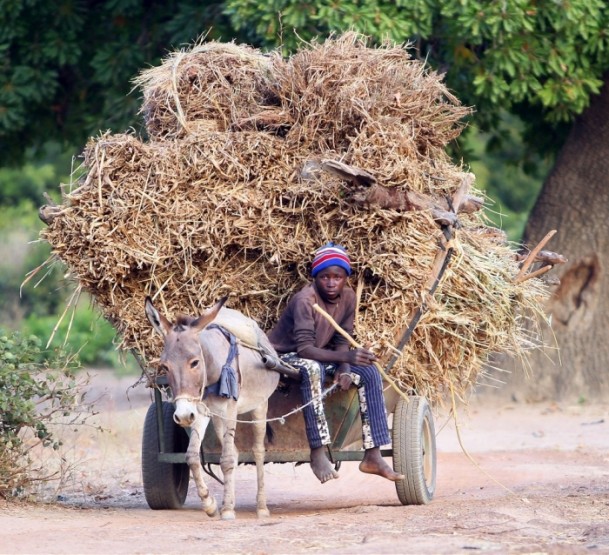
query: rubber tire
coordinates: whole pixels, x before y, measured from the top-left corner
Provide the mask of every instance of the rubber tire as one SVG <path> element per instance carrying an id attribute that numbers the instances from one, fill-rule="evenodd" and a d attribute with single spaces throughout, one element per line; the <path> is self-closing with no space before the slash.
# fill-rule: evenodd
<path id="1" fill-rule="evenodd" d="M 428 504 L 432 499 L 435 492 L 436 482 L 436 451 L 435 430 L 432 413 L 427 400 L 420 396 L 411 396 L 408 401 L 402 398 L 398 400 L 393 416 L 392 441 L 394 470 L 404 475 L 405 479 L 395 483 L 399 501 L 404 505 L 419 505 Z"/>
<path id="2" fill-rule="evenodd" d="M 154 510 L 171 510 L 181 508 L 186 500 L 189 484 L 189 466 L 185 463 L 163 463 L 158 461 L 159 449 L 159 433 L 157 419 L 157 403 L 151 403 L 145 418 L 142 445 L 142 475 L 145 498 L 150 508 Z M 166 448 L 175 453 L 186 452 L 189 440 L 188 435 L 184 429 L 176 424 L 173 420 L 174 407 L 172 403 L 162 401 L 162 411 L 164 442 Z"/>

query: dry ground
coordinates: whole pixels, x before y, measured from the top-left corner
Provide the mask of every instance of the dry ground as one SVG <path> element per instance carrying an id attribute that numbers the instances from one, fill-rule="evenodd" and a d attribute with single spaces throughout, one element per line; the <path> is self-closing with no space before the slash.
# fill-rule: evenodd
<path id="1" fill-rule="evenodd" d="M 66 438 L 70 447 L 65 456 L 79 464 L 58 491 L 46 488 L 46 495 L 57 502 L 46 504 L 13 504 L 0 506 L 0 553 L 212 553 L 398 553 L 431 554 L 484 552 L 507 553 L 609 553 L 609 405 L 526 404 L 487 398 L 473 400 L 467 413 L 464 409 L 458 415 L 463 443 L 477 464 L 467 459 L 458 442 L 454 421 L 437 414 L 438 476 L 435 498 L 428 506 L 400 506 L 393 485 L 380 478 L 359 473 L 356 463 L 343 463 L 340 479 L 321 485 L 315 479 L 307 465 L 267 464 L 267 491 L 272 517 L 265 521 L 256 520 L 254 472 L 250 466 L 238 467 L 238 519 L 232 523 L 209 518 L 202 511 L 192 486 L 184 509 L 177 511 L 150 511 L 142 493 L 140 465 L 141 434 L 145 412 L 150 400 L 149 391 L 140 386 L 126 394 L 132 379 L 115 380 L 109 372 L 99 372 L 93 382 L 94 393 L 105 391 L 99 422 L 107 431 L 101 433 L 90 427 Z M 211 487 L 219 499 L 220 486 L 212 482 Z"/>

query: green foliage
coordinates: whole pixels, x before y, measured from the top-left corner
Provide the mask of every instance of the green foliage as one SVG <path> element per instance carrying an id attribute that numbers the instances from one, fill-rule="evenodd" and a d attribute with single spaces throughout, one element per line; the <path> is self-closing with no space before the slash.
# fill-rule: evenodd
<path id="1" fill-rule="evenodd" d="M 488 198 L 487 214 L 496 226 L 504 230 L 511 241 L 520 242 L 528 215 L 540 190 L 543 176 L 549 171 L 551 160 L 540 157 L 538 153 L 526 148 L 519 139 L 522 129 L 522 122 L 508 114 L 503 114 L 501 119 L 492 132 L 482 133 L 474 127 L 470 128 L 465 138 L 465 145 L 468 150 L 467 158 L 476 177 L 476 187 L 484 192 Z"/>
<path id="2" fill-rule="evenodd" d="M 0 169 L 0 324 L 18 327 L 22 317 L 35 313 L 39 315 L 54 314 L 63 301 L 62 290 L 60 285 L 63 272 L 63 268 L 58 264 L 51 266 L 45 279 L 36 287 L 32 284 L 24 288 L 20 287 L 27 273 L 43 263 L 50 256 L 50 248 L 48 244 L 37 242 L 39 232 L 43 225 L 37 215 L 39 206 L 46 202 L 43 196 L 44 192 L 58 192 L 57 182 L 69 182 L 71 156 L 60 151 L 56 145 L 48 145 L 44 149 L 35 154 L 30 152 L 27 157 L 28 161 L 20 170 L 9 168 Z M 33 161 L 34 155 L 38 156 L 38 162 Z M 55 193 L 56 202 L 60 200 Z"/>
<path id="3" fill-rule="evenodd" d="M 469 55 L 462 56 L 457 70 L 471 73 L 475 96 L 489 100 L 492 105 L 509 109 L 514 104 L 525 102 L 535 105 L 545 112 L 549 121 L 568 121 L 588 107 L 590 94 L 598 93 L 602 84 L 602 75 L 609 65 L 604 53 L 608 45 L 609 36 L 606 32 L 609 15 L 607 4 L 601 0 L 575 0 L 565 1 L 545 0 L 534 2 L 530 0 L 513 0 L 502 2 L 470 1 L 441 3 L 441 19 L 452 22 L 451 31 L 459 31 L 452 41 Z"/>
<path id="4" fill-rule="evenodd" d="M 81 402 L 83 382 L 75 378 L 76 362 L 64 353 L 45 351 L 41 348 L 41 340 L 35 336 L 23 336 L 18 333 L 6 333 L 0 329 L 0 496 L 5 498 L 23 491 L 36 479 L 49 479 L 48 475 L 38 473 L 42 469 L 34 469 L 30 453 L 39 446 L 56 450 L 60 446 L 51 429 L 51 424 L 60 419 L 74 423 L 81 422 L 84 417 Z"/>
<path id="5" fill-rule="evenodd" d="M 590 95 L 599 91 L 604 74 L 609 68 L 609 5 L 603 0 L 345 0 L 322 0 L 306 3 L 296 0 L 231 0 L 201 3 L 197 0 L 174 0 L 143 2 L 136 0 L 58 0 L 0 0 L 0 163 L 17 163 L 22 160 L 27 147 L 38 146 L 51 139 L 79 146 L 101 129 L 123 130 L 130 126 L 141 128 L 137 113 L 140 103 L 136 93 L 130 93 L 130 81 L 142 68 L 158 63 L 165 53 L 203 36 L 224 40 L 237 39 L 268 48 L 281 44 L 286 51 L 292 51 L 302 41 L 349 29 L 355 29 L 379 41 L 387 38 L 412 45 L 413 53 L 445 73 L 448 83 L 462 101 L 477 108 L 474 120 L 481 129 L 489 132 L 496 123 L 501 109 L 520 115 L 529 126 L 526 136 L 532 146 L 555 148 L 562 137 L 560 122 L 570 121 L 588 106 Z"/>
<path id="6" fill-rule="evenodd" d="M 171 0 L 143 2 L 139 0 L 0 0 L 0 164 L 19 164 L 23 159 L 26 147 L 37 147 L 52 139 L 67 145 L 83 145 L 88 138 L 107 128 L 122 131 L 131 126 L 138 127 L 139 98 L 130 92 L 130 81 L 144 67 L 158 63 L 165 53 L 208 32 L 208 37 L 229 40 L 232 35 L 222 10 L 222 2 L 201 2 L 194 0 Z"/>
<path id="7" fill-rule="evenodd" d="M 203 3 L 197 0 L 172 0 L 143 2 L 136 0 L 0 0 L 0 163 L 19 163 L 27 147 L 42 145 L 51 138 L 77 146 L 107 127 L 119 132 L 131 126 L 141 130 L 138 95 L 130 92 L 130 81 L 145 67 L 158 64 L 163 55 L 203 36 L 226 41 L 233 39 L 271 48 L 281 45 L 287 52 L 295 49 L 299 42 L 354 28 L 378 41 L 388 38 L 399 43 L 411 44 L 414 54 L 445 73 L 448 84 L 462 101 L 477 108 L 474 118 L 478 126 L 487 131 L 495 124 L 500 109 L 518 113 L 534 106 L 541 116 L 531 124 L 556 126 L 559 122 L 570 121 L 588 106 L 590 95 L 598 93 L 609 64 L 609 5 L 603 0 L 345 0 L 321 0 L 305 3 L 300 0 L 231 0 Z"/>
<path id="8" fill-rule="evenodd" d="M 42 225 L 37 218 L 37 208 L 46 202 L 43 193 L 49 193 L 56 202 L 60 202 L 58 183 L 69 183 L 72 163 L 72 154 L 68 152 L 62 152 L 57 143 L 47 143 L 37 151 L 28 150 L 24 155 L 24 164 L 18 168 L 0 168 L 0 209 L 13 208 L 15 212 L 6 216 L 18 217 L 16 220 L 5 217 L 0 218 L 0 231 L 7 229 L 11 230 L 23 223 L 29 228 Z"/>
<path id="9" fill-rule="evenodd" d="M 59 325 L 60 315 L 55 314 L 42 317 L 33 315 L 24 320 L 23 325 L 24 332 L 44 338 L 46 342 L 53 336 L 51 345 L 57 348 L 65 346 L 69 351 L 78 353 L 79 359 L 83 365 L 90 366 L 117 367 L 121 365 L 114 344 L 116 333 L 113 327 L 96 313 L 95 309 L 87 302 L 80 302 L 73 313 L 69 310 Z"/>
<path id="10" fill-rule="evenodd" d="M 353 28 L 366 35 L 380 39 L 388 38 L 400 43 L 416 32 L 426 16 L 430 15 L 429 9 L 425 10 L 427 2 L 407 1 L 368 0 L 341 2 L 323 0 L 312 3 L 304 3 L 299 1 L 281 0 L 265 3 L 258 0 L 227 0 L 226 5 L 226 14 L 230 16 L 235 29 L 249 34 L 254 43 L 269 47 L 280 45 L 288 52 L 296 49 L 303 39 L 326 36 L 330 32 Z M 431 22 L 427 18 L 428 27 Z"/>
<path id="11" fill-rule="evenodd" d="M 0 205 L 7 206 L 15 206 L 29 200 L 28 208 L 41 199 L 41 191 L 45 190 L 57 177 L 55 171 L 55 167 L 50 164 L 46 164 L 40 167 L 36 167 L 31 164 L 28 164 L 21 168 L 10 170 L 0 170 Z"/>
<path id="12" fill-rule="evenodd" d="M 17 228 L 10 232 L 6 230 L 0 231 L 0 325 L 18 328 L 22 318 L 32 314 L 43 315 L 56 313 L 59 306 L 63 302 L 64 296 L 59 285 L 62 280 L 63 268 L 57 264 L 49 268 L 46 272 L 46 277 L 34 288 L 35 282 L 22 288 L 21 285 L 27 272 L 35 268 L 47 258 L 50 252 L 49 246 L 41 243 L 28 244 L 33 238 L 33 230 L 28 230 L 25 226 Z M 0 217 L 17 211 L 15 210 L 0 209 Z"/>

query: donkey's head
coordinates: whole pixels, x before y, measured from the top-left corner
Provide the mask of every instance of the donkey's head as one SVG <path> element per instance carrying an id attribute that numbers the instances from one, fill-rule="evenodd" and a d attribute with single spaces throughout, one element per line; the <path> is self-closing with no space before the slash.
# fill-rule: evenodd
<path id="1" fill-rule="evenodd" d="M 204 388 L 207 384 L 207 375 L 199 333 L 214 320 L 227 298 L 225 297 L 210 308 L 206 309 L 199 317 L 180 316 L 175 323 L 171 322 L 155 308 L 151 299 L 147 296 L 145 304 L 145 310 L 147 317 L 154 329 L 164 337 L 164 347 L 160 357 L 159 372 L 167 375 L 168 381 L 176 402 L 176 411 L 173 418 L 179 424 L 187 426 L 191 424 L 195 417 L 195 411 L 194 404 L 201 399 Z"/>

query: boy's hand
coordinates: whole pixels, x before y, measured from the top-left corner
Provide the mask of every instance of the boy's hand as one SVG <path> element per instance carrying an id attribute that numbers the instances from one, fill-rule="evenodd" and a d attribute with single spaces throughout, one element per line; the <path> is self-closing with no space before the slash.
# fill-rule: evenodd
<path id="1" fill-rule="evenodd" d="M 349 351 L 349 364 L 357 366 L 368 366 L 378 359 L 375 354 L 371 351 L 367 349 L 363 348 L 357 348 Z"/>
<path id="2" fill-rule="evenodd" d="M 353 383 L 352 377 L 349 371 L 338 371 L 335 375 L 335 383 L 338 383 L 342 391 L 347 391 Z"/>

